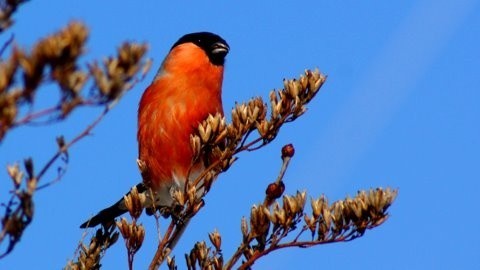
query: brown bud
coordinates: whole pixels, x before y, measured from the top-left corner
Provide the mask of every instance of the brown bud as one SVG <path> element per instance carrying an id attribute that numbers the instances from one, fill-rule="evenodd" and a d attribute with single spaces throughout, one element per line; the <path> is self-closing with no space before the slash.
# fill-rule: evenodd
<path id="1" fill-rule="evenodd" d="M 307 216 L 309 215 L 305 213 L 304 215 L 304 219 L 305 223 L 310 230 L 313 236 L 314 232 L 315 234 L 317 224 L 316 219 L 313 217 Z"/>
<path id="2" fill-rule="evenodd" d="M 279 183 L 275 182 L 269 184 L 266 190 L 266 193 L 267 199 L 272 200 L 274 200 L 280 198 L 285 190 L 285 186 L 282 180 Z"/>
<path id="3" fill-rule="evenodd" d="M 145 194 L 141 193 L 139 193 L 136 187 L 133 187 L 130 192 L 126 195 L 124 197 L 125 206 L 133 219 L 138 219 L 142 212 L 146 199 Z"/>
<path id="4" fill-rule="evenodd" d="M 185 196 L 183 191 L 179 189 L 174 189 L 172 192 L 172 197 L 174 200 L 176 204 L 181 205 L 183 206 L 185 203 Z"/>
<path id="5" fill-rule="evenodd" d="M 190 137 L 190 145 L 193 151 L 193 154 L 195 160 L 200 154 L 201 152 L 201 140 L 199 136 L 197 135 L 191 134 Z"/>
<path id="6" fill-rule="evenodd" d="M 273 211 L 273 217 L 272 222 L 277 225 L 278 224 L 284 226 L 287 219 L 285 210 L 283 208 L 282 209 L 278 203 L 276 204 L 275 205 Z"/>
<path id="7" fill-rule="evenodd" d="M 200 200 L 194 205 L 193 209 L 193 213 L 197 213 L 205 204 L 206 203 L 202 200 Z"/>
<path id="8" fill-rule="evenodd" d="M 186 195 L 187 201 L 192 205 L 194 204 L 196 199 L 197 189 L 194 185 L 189 182 L 187 183 L 186 192 L 187 190 Z"/>
<path id="9" fill-rule="evenodd" d="M 20 185 L 23 178 L 23 172 L 19 169 L 19 165 L 17 164 L 13 164 L 15 165 L 7 165 L 7 172 L 11 179 L 13 180 L 15 188 L 18 188 Z"/>
<path id="10" fill-rule="evenodd" d="M 203 241 L 199 242 L 197 242 L 194 247 L 196 256 L 197 257 L 199 261 L 203 261 L 207 258 L 208 254 L 208 249 L 207 251 L 206 243 Z"/>
<path id="11" fill-rule="evenodd" d="M 288 144 L 284 146 L 283 146 L 281 151 L 282 155 L 282 159 L 284 159 L 286 157 L 290 157 L 290 158 L 294 156 L 295 152 L 295 148 L 294 148 L 293 144 Z"/>
<path id="12" fill-rule="evenodd" d="M 217 250 L 221 250 L 221 236 L 219 232 L 215 229 L 214 232 L 210 233 L 209 234 L 209 238 L 211 242 Z"/>
<path id="13" fill-rule="evenodd" d="M 177 269 L 175 259 L 175 257 L 173 257 L 167 256 L 167 265 L 169 269 Z M 187 262 L 188 264 L 188 259 Z"/>
<path id="14" fill-rule="evenodd" d="M 242 217 L 241 222 L 241 231 L 244 239 L 247 239 L 249 234 L 248 224 L 246 218 L 244 217 Z"/>
<path id="15" fill-rule="evenodd" d="M 24 166 L 28 176 L 28 178 L 33 178 L 35 177 L 34 173 L 34 169 L 33 160 L 30 158 L 28 158 L 24 160 Z"/>
<path id="16" fill-rule="evenodd" d="M 126 239 L 130 238 L 131 234 L 131 231 L 126 219 L 122 217 L 121 220 L 116 222 L 116 224 L 119 230 L 122 235 L 123 238 Z"/>

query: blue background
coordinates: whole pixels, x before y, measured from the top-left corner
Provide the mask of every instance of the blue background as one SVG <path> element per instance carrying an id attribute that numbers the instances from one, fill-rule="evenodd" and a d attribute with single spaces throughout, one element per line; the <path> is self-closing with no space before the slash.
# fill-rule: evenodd
<path id="1" fill-rule="evenodd" d="M 115 48 L 124 40 L 148 42 L 154 63 L 148 77 L 133 89 L 90 135 L 71 149 L 68 172 L 61 182 L 35 194 L 36 212 L 33 222 L 12 254 L 0 261 L 0 269 L 60 269 L 73 257 L 78 242 L 84 232 L 77 226 L 98 210 L 114 202 L 140 179 L 136 165 L 136 112 L 139 99 L 171 45 L 184 33 L 207 30 L 222 35 L 230 44 L 224 83 L 224 108 L 228 113 L 236 101 L 245 101 L 254 96 L 268 97 L 270 89 L 282 87 L 282 79 L 297 77 L 304 69 L 317 67 L 329 76 L 318 97 L 312 102 L 306 115 L 285 127 L 273 143 L 260 151 L 242 154 L 235 166 L 221 176 L 206 200 L 207 205 L 193 221 L 175 251 L 178 264 L 183 269 L 183 254 L 189 251 L 195 241 L 208 239 L 208 233 L 216 229 L 222 234 L 224 256 L 228 259 L 241 241 L 240 218 L 248 215 L 251 205 L 262 201 L 266 185 L 276 177 L 280 164 L 279 152 L 282 145 L 293 142 L 297 151 L 285 178 L 289 195 L 305 188 L 314 198 L 324 193 L 331 201 L 355 194 L 357 190 L 381 186 L 399 188 L 399 196 L 390 210 L 391 217 L 385 224 L 353 242 L 314 247 L 309 249 L 288 249 L 275 252 L 259 260 L 253 267 L 258 269 L 480 269 L 479 242 L 480 219 L 477 213 L 480 172 L 480 108 L 480 4 L 474 0 L 367 1 L 244 1 L 238 4 L 213 1 L 194 3 L 164 3 L 158 1 L 32 1 L 19 8 L 14 27 L 0 37 L 2 43 L 14 32 L 16 43 L 27 48 L 43 36 L 57 30 L 73 19 L 86 23 L 91 31 L 84 62 L 115 53 Z M 27 127 L 17 129 L 8 134 L 1 146 L 0 167 L 32 155 L 39 169 L 56 150 L 55 136 L 62 133 L 68 139 L 76 135 L 99 113 L 99 109 L 84 109 L 73 114 L 67 122 L 48 127 Z M 147 228 L 146 240 L 135 261 L 136 269 L 145 269 L 153 255 L 157 241 L 154 219 L 144 216 L 141 220 Z M 109 249 L 103 260 L 104 269 L 127 269 L 126 251 L 120 239 L 118 244 Z M 0 184 L 2 203 L 7 200 L 10 183 L 4 170 Z M 56 99 L 56 87 L 47 87 L 38 100 L 44 102 Z M 44 181 L 55 177 L 54 168 Z"/>

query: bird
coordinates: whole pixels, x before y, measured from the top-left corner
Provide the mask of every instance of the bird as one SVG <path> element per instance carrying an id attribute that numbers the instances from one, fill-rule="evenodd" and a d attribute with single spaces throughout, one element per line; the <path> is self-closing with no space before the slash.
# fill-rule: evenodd
<path id="1" fill-rule="evenodd" d="M 208 166 L 209 156 L 194 159 L 194 153 L 190 143 L 190 135 L 195 132 L 199 124 L 209 116 L 219 114 L 223 116 L 222 89 L 225 59 L 230 49 L 228 43 L 219 35 L 209 32 L 195 32 L 183 36 L 174 43 L 161 65 L 153 80 L 144 92 L 139 103 L 138 112 L 137 138 L 138 144 L 138 158 L 144 166 L 148 176 L 143 176 L 143 181 L 135 186 L 138 192 L 147 196 L 144 202 L 147 214 L 152 214 L 157 209 L 173 207 L 174 201 L 171 193 L 176 190 L 184 190 L 186 181 L 192 181 Z M 123 197 L 113 205 L 102 210 L 82 224 L 80 228 L 94 227 L 100 224 L 107 224 L 126 212 L 125 203 Z"/>

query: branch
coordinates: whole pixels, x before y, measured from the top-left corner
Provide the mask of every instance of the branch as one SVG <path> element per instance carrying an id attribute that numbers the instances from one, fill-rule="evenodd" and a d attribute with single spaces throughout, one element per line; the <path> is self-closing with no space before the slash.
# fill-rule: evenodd
<path id="1" fill-rule="evenodd" d="M 307 248 L 319 245 L 341 242 L 348 242 L 364 235 L 365 231 L 383 224 L 389 216 L 387 211 L 397 196 L 397 190 L 377 188 L 366 191 L 359 191 L 355 197 L 337 201 L 329 205 L 325 195 L 315 199 L 311 198 L 311 213 L 305 211 L 306 192 L 299 192 L 294 196 L 282 195 L 284 189 L 283 176 L 289 162 L 294 152 L 293 146 L 287 144 L 282 150 L 282 166 L 277 180 L 269 185 L 266 190 L 266 197 L 262 205 L 252 207 L 249 220 L 243 218 L 241 224 L 241 232 L 244 239 L 236 251 L 224 265 L 223 258 L 206 246 L 196 244 L 187 258 L 187 267 L 194 270 L 197 263 L 203 269 L 209 266 L 215 269 L 249 269 L 260 258 L 276 250 L 293 247 Z M 210 240 L 216 251 L 221 249 L 218 241 L 213 241 L 211 236 Z M 287 241 L 287 237 L 296 232 L 296 236 Z M 302 237 L 307 230 L 311 233 L 309 237 Z M 245 260 L 236 267 L 242 255 Z M 282 205 L 274 201 L 282 197 Z M 216 238 L 220 239 L 219 232 Z M 197 254 L 203 254 L 200 258 Z M 302 222 L 304 226 L 299 226 Z"/>
<path id="2" fill-rule="evenodd" d="M 90 135 L 92 130 L 97 126 L 110 110 L 108 107 L 105 107 L 101 114 L 82 131 L 68 143 L 65 143 L 63 137 L 58 138 L 57 141 L 59 145 L 59 149 L 58 150 L 43 167 L 36 177 L 38 182 L 43 176 L 51 167 L 59 157 L 63 154 L 67 154 L 69 149 L 75 144 L 86 136 Z M 37 190 L 39 190 L 49 186 L 53 183 L 57 182 L 61 179 L 58 178 L 53 181 L 47 183 L 37 187 Z"/>
<path id="3" fill-rule="evenodd" d="M 215 248 L 208 248 L 205 242 L 197 242 L 191 252 L 185 256 L 188 269 L 196 269 L 196 265 L 203 269 L 231 269 L 237 266 L 241 269 L 248 269 L 260 258 L 276 250 L 291 247 L 309 247 L 329 243 L 350 241 L 363 235 L 366 230 L 381 225 L 388 217 L 387 210 L 395 198 L 398 191 L 387 188 L 359 192 L 355 198 L 342 200 L 329 205 L 325 195 L 311 201 L 311 214 L 305 213 L 306 192 L 298 192 L 293 196 L 283 195 L 285 188 L 283 179 L 289 163 L 295 151 L 292 145 L 286 145 L 282 150 L 282 165 L 277 179 L 267 187 L 263 204 L 252 206 L 250 219 L 243 218 L 241 224 L 243 240 L 234 254 L 224 265 L 223 256 L 221 252 L 221 236 L 217 231 L 209 235 L 210 241 Z M 228 124 L 222 115 L 211 115 L 198 126 L 198 131 L 189 138 L 194 154 L 193 164 L 201 157 L 209 156 L 213 162 L 198 176 L 192 181 L 186 183 L 184 190 L 177 190 L 172 195 L 176 205 L 170 209 L 158 209 L 168 213 L 172 218 L 166 232 L 162 235 L 155 253 L 148 269 L 157 269 L 165 260 L 169 269 L 176 269 L 175 260 L 169 256 L 189 222 L 200 210 L 204 205 L 203 197 L 209 192 L 218 175 L 227 170 L 236 161 L 238 153 L 254 151 L 261 148 L 274 140 L 284 124 L 293 121 L 306 111 L 306 105 L 315 97 L 326 78 L 319 71 L 308 71 L 297 80 L 284 80 L 284 89 L 270 92 L 270 116 L 267 117 L 267 107 L 260 98 L 255 98 L 246 103 L 236 105 L 232 112 L 232 122 Z M 144 182 L 149 183 L 149 172 L 143 161 L 139 160 L 138 163 Z M 255 131 L 259 137 L 249 138 Z M 310 232 L 310 239 L 305 237 L 305 232 Z M 238 266 L 241 257 L 245 260 Z M 282 198 L 281 204 L 277 201 Z"/>
<path id="4" fill-rule="evenodd" d="M 26 0 L 1 0 L 0 3 L 0 34 L 12 25 L 14 21 L 13 22 L 12 16 L 20 5 L 28 1 Z"/>
<path id="5" fill-rule="evenodd" d="M 10 57 L 0 64 L 0 106 L 4 108 L 0 111 L 0 142 L 10 129 L 33 123 L 49 124 L 66 119 L 77 108 L 88 106 L 103 106 L 107 104 L 113 105 L 141 79 L 136 75 L 142 73 L 141 78 L 145 76 L 151 65 L 151 60 L 142 60 L 147 50 L 147 44 L 124 43 L 119 47 L 117 56 L 106 58 L 101 65 L 96 61 L 86 64 L 86 68 L 80 68 L 78 64 L 80 58 L 85 50 L 85 46 L 88 35 L 88 30 L 82 23 L 72 22 L 65 28 L 37 42 L 29 52 L 14 45 Z M 34 107 L 37 93 L 41 85 L 51 81 L 59 86 L 60 97 L 58 101 L 37 110 L 20 115 L 22 106 Z M 20 86 L 15 84 L 15 77 L 22 78 Z M 87 83 L 91 83 L 90 91 L 86 94 Z"/>
<path id="6" fill-rule="evenodd" d="M 0 244 L 8 235 L 9 241 L 5 251 L 0 254 L 1 259 L 11 252 L 32 220 L 34 211 L 33 196 L 35 192 L 60 181 L 64 174 L 68 163 L 68 150 L 92 131 L 125 93 L 133 87 L 139 80 L 143 79 L 150 66 L 150 61 L 143 60 L 148 46 L 129 43 L 125 43 L 119 48 L 117 57 L 107 58 L 102 66 L 95 63 L 91 64 L 89 73 L 84 72 L 77 68 L 77 61 L 84 49 L 83 47 L 88 33 L 86 27 L 79 23 L 71 23 L 64 29 L 38 42 L 30 54 L 16 47 L 8 61 L 0 64 L 0 124 L 0 141 L 9 129 L 15 127 L 32 122 L 32 120 L 48 116 L 61 120 L 65 119 L 73 109 L 82 106 L 100 106 L 104 108 L 97 118 L 75 137 L 67 143 L 62 136 L 57 138 L 58 149 L 39 171 L 35 173 L 33 160 L 29 158 L 24 161 L 24 171 L 17 164 L 7 166 L 8 173 L 13 183 L 12 195 L 8 203 L 1 205 L 6 208 L 2 220 L 2 229 L 0 233 Z M 59 85 L 62 94 L 58 105 L 27 114 L 19 120 L 15 120 L 20 106 L 34 103 L 34 95 L 39 87 L 44 83 L 45 69 L 49 69 L 48 76 Z M 57 176 L 49 182 L 39 185 L 44 176 L 62 156 L 65 167 L 59 167 Z M 93 80 L 92 91 L 87 95 L 82 95 L 81 91 L 90 76 Z M 23 85 L 19 87 L 12 85 L 17 72 L 23 77 Z M 136 76 L 140 73 L 141 77 Z"/>
<path id="7" fill-rule="evenodd" d="M 100 261 L 101 258 L 104 254 L 105 250 L 114 244 L 118 240 L 119 234 L 118 232 L 115 232 L 115 226 L 112 224 L 97 230 L 95 234 L 92 238 L 88 246 L 84 244 L 80 241 L 77 248 L 78 258 L 78 262 L 68 261 L 65 269 L 72 270 L 95 269 L 100 269 L 101 266 Z"/>
<path id="8" fill-rule="evenodd" d="M 2 57 L 4 53 L 11 44 L 13 43 L 14 39 L 14 34 L 11 34 L 10 38 L 8 38 L 8 40 L 4 43 L 0 49 L 0 61 L 2 61 L 2 60 L 1 56 Z"/>
<path id="9" fill-rule="evenodd" d="M 303 114 L 306 110 L 306 106 L 316 95 L 327 78 L 317 70 L 313 71 L 307 70 L 299 79 L 284 80 L 284 89 L 270 92 L 271 113 L 270 118 L 266 117 L 268 108 L 261 98 L 255 98 L 246 103 L 237 104 L 232 111 L 232 123 L 227 125 L 225 118 L 219 114 L 210 116 L 199 125 L 197 134 L 191 135 L 191 144 L 195 157 L 210 156 L 213 161 L 193 182 L 187 184 L 184 192 L 180 192 L 173 197 L 178 207 L 172 210 L 172 214 L 179 222 L 172 220 L 169 228 L 173 228 L 172 234 L 165 234 L 157 249 L 150 265 L 150 269 L 158 269 L 175 245 L 189 221 L 204 205 L 203 197 L 209 192 L 211 186 L 219 174 L 227 170 L 236 159 L 236 155 L 244 151 L 254 151 L 270 143 L 276 136 L 284 124 L 292 121 Z M 247 143 L 247 139 L 254 130 L 258 132 L 260 136 Z M 199 189 L 203 189 L 201 196 L 196 196 Z M 144 176 L 148 176 L 148 172 L 142 172 Z"/>

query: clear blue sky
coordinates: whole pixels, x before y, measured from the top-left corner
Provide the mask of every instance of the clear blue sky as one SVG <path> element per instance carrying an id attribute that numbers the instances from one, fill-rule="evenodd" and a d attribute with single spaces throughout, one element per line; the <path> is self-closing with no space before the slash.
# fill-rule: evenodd
<path id="1" fill-rule="evenodd" d="M 480 187 L 480 1 L 471 0 L 369 1 L 242 1 L 240 5 L 218 1 L 176 4 L 159 1 L 29 1 L 15 14 L 16 24 L 0 38 L 0 43 L 14 33 L 17 43 L 28 47 L 44 35 L 60 28 L 74 18 L 85 22 L 91 29 L 86 60 L 114 53 L 116 46 L 125 40 L 145 41 L 150 44 L 149 56 L 154 59 L 154 67 L 146 79 L 127 95 L 91 135 L 72 148 L 68 172 L 61 182 L 35 195 L 36 211 L 34 220 L 13 253 L 0 262 L 0 269 L 59 269 L 70 259 L 83 232 L 78 225 L 101 208 L 113 203 L 140 179 L 136 165 L 136 113 L 138 100 L 172 43 L 185 33 L 207 30 L 222 35 L 230 44 L 224 84 L 224 107 L 228 112 L 236 101 L 244 101 L 253 96 L 267 97 L 270 89 L 282 87 L 282 78 L 296 77 L 306 68 L 319 68 L 330 77 L 305 116 L 284 128 L 274 143 L 258 152 L 243 154 L 233 168 L 221 176 L 206 200 L 207 205 L 193 221 L 174 253 L 183 270 L 183 256 L 197 240 L 208 240 L 207 233 L 217 229 L 223 236 L 224 257 L 228 258 L 240 241 L 240 218 L 249 213 L 250 206 L 262 200 L 266 184 L 275 178 L 280 164 L 279 150 L 283 144 L 293 143 L 298 151 L 286 176 L 287 194 L 306 189 L 312 197 L 325 194 L 332 200 L 355 194 L 357 190 L 380 186 L 400 188 L 399 197 L 390 210 L 391 219 L 354 242 L 276 252 L 257 262 L 255 269 L 480 269 L 477 198 Z M 0 167 L 31 154 L 40 166 L 56 149 L 54 138 L 59 133 L 71 138 L 93 119 L 97 109 L 75 113 L 69 121 L 52 128 L 22 128 L 8 134 L 0 149 Z M 157 243 L 153 218 L 142 217 L 147 230 L 146 240 L 134 263 L 137 269 L 146 269 Z M 127 269 L 127 263 L 123 242 L 108 251 L 103 261 L 104 269 Z M 5 203 L 9 184 L 5 170 L 1 168 L 0 197 Z"/>

